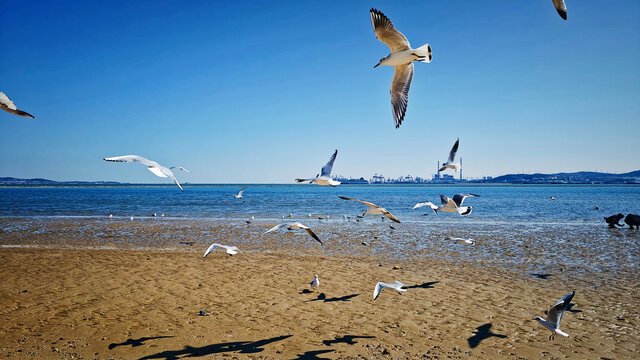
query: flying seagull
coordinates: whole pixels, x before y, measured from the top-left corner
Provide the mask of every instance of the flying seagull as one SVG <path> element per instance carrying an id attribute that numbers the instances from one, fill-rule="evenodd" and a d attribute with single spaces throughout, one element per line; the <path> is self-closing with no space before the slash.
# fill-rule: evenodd
<path id="1" fill-rule="evenodd" d="M 479 195 L 473 194 L 457 194 L 451 199 L 444 195 L 440 195 L 442 206 L 437 206 L 430 202 L 424 202 L 416 204 L 412 209 L 416 209 L 424 206 L 428 206 L 432 208 L 435 213 L 441 211 L 451 213 L 458 213 L 463 216 L 469 215 L 472 211 L 472 206 L 462 206 L 464 199 L 468 197 L 479 197 Z"/>
<path id="2" fill-rule="evenodd" d="M 576 291 L 572 291 L 572 292 L 566 295 L 561 299 L 556 302 L 550 309 L 547 314 L 547 318 L 546 320 L 540 317 L 534 318 L 541 324 L 552 332 L 548 340 L 554 339 L 556 333 L 565 337 L 569 336 L 568 334 L 560 330 L 559 327 L 565 311 L 568 307 Z"/>
<path id="3" fill-rule="evenodd" d="M 413 61 L 417 61 L 430 63 L 432 59 L 432 53 L 430 45 L 426 44 L 416 49 L 412 49 L 409 42 L 403 34 L 396 30 L 390 20 L 381 12 L 373 8 L 369 11 L 375 35 L 378 39 L 389 47 L 391 52 L 389 55 L 381 59 L 374 67 L 381 65 L 395 66 L 395 69 L 390 91 L 393 114 L 396 129 L 400 126 L 404 118 L 408 102 L 408 94 L 412 80 L 414 70 Z"/>
<path id="4" fill-rule="evenodd" d="M 6 94 L 2 92 L 0 92 L 0 108 L 8 112 L 16 115 L 30 118 L 34 118 L 34 116 L 28 113 L 18 109 L 17 108 L 16 106 Z"/>
<path id="5" fill-rule="evenodd" d="M 210 253 L 214 250 L 218 248 L 222 248 L 226 250 L 227 253 L 231 256 L 236 254 L 240 251 L 239 250 L 236 246 L 232 246 L 224 245 L 216 243 L 212 243 L 205 252 L 203 258 L 204 258 Z"/>
<path id="6" fill-rule="evenodd" d="M 368 208 L 363 215 L 369 214 L 376 215 L 383 214 L 390 219 L 395 222 L 400 223 L 400 220 L 398 219 L 387 210 L 370 202 L 360 200 L 356 199 L 339 196 L 341 199 L 360 202 L 368 206 Z"/>
<path id="7" fill-rule="evenodd" d="M 564 0 L 553 0 L 554 5 L 559 15 L 565 20 L 567 20 L 567 8 L 565 3 Z"/>
<path id="8" fill-rule="evenodd" d="M 170 169 L 160 165 L 156 162 L 137 155 L 124 155 L 126 156 L 121 156 L 106 158 L 104 158 L 105 161 L 116 162 L 137 162 L 147 166 L 149 171 L 150 171 L 157 176 L 165 178 L 170 177 L 179 188 L 182 192 L 183 189 Z"/>
<path id="9" fill-rule="evenodd" d="M 243 197 L 243 193 L 244 191 L 247 187 L 246 185 L 243 189 L 238 192 L 238 194 L 234 194 L 234 197 L 238 199 Z"/>
<path id="10" fill-rule="evenodd" d="M 471 238 L 452 237 L 446 237 L 445 240 L 454 241 L 452 242 L 459 243 L 464 243 L 472 245 L 475 245 L 476 241 Z"/>
<path id="11" fill-rule="evenodd" d="M 458 163 L 454 163 L 454 160 L 458 149 L 459 143 L 459 137 L 457 140 L 450 151 L 449 156 L 447 162 L 444 163 L 438 171 L 443 171 L 447 169 L 447 168 L 452 169 L 456 172 L 460 169 L 460 164 Z"/>
<path id="12" fill-rule="evenodd" d="M 404 284 L 396 280 L 394 284 L 389 284 L 381 282 L 378 282 L 375 286 L 373 296 L 373 300 L 377 300 L 376 299 L 379 295 L 382 289 L 387 288 L 393 289 L 399 292 L 406 292 L 407 290 L 401 288 L 405 285 Z"/>
<path id="13" fill-rule="evenodd" d="M 308 179 L 304 179 L 298 178 L 294 180 L 297 182 L 303 182 L 308 181 L 315 184 L 324 186 L 329 185 L 334 187 L 340 185 L 340 182 L 332 179 L 331 174 L 332 168 L 338 152 L 337 148 L 329 160 L 321 169 L 321 173 L 314 178 Z"/>
<path id="14" fill-rule="evenodd" d="M 320 284 L 319 281 L 317 273 L 314 278 L 310 283 L 310 289 L 313 290 L 313 288 L 315 285 L 318 289 Z"/>
<path id="15" fill-rule="evenodd" d="M 265 232 L 264 234 L 287 227 L 286 228 L 289 230 L 298 229 L 302 229 L 306 231 L 310 236 L 322 245 L 322 241 L 319 238 L 309 227 L 298 222 L 291 222 L 289 223 L 284 223 L 277 225 L 270 229 Z"/>

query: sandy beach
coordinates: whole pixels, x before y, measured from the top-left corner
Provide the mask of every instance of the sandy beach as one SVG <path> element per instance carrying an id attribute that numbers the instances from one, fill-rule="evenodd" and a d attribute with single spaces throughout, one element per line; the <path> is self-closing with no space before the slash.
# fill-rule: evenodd
<path id="1" fill-rule="evenodd" d="M 349 256 L 297 253 L 275 249 L 246 251 L 246 258 L 215 252 L 204 260 L 199 248 L 183 250 L 141 249 L 92 249 L 48 247 L 14 247 L 6 245 L 0 249 L 0 278 L 0 356 L 11 358 L 157 359 L 206 358 L 273 359 L 399 358 L 454 359 L 478 358 L 539 359 L 636 359 L 640 342 L 639 282 L 637 273 L 622 274 L 613 279 L 606 274 L 573 275 L 559 271 L 554 275 L 526 276 L 495 267 L 469 265 L 463 261 L 415 258 L 402 261 L 380 259 L 365 255 Z M 548 341 L 549 332 L 532 319 L 570 291 L 575 290 L 574 306 L 566 313 L 561 328 L 571 336 Z M 401 295 L 388 289 L 374 302 L 371 295 L 377 281 L 389 282 L 402 281 L 409 290 Z M 310 293 L 307 288 L 315 273 L 320 275 L 321 288 Z"/>

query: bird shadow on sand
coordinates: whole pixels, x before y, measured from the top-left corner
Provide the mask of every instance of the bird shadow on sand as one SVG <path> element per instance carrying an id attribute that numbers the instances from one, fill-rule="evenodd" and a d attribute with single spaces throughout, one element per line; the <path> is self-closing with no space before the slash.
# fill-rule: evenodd
<path id="1" fill-rule="evenodd" d="M 133 338 L 128 339 L 124 342 L 120 343 L 113 343 L 109 344 L 108 349 L 113 349 L 119 346 L 123 346 L 130 345 L 133 347 L 136 347 L 144 345 L 144 342 L 150 340 L 168 338 L 172 338 L 175 336 L 157 336 L 155 337 L 143 337 L 136 339 L 131 339 Z"/>
<path id="2" fill-rule="evenodd" d="M 475 348 L 479 345 L 481 341 L 491 337 L 506 338 L 508 337 L 506 335 L 498 334 L 491 332 L 490 328 L 492 327 L 492 323 L 488 323 L 477 327 L 472 336 L 468 338 L 468 343 L 471 348 Z"/>
<path id="3" fill-rule="evenodd" d="M 334 352 L 335 351 L 331 349 L 329 350 L 324 350 L 308 351 L 302 354 L 296 354 L 299 356 L 296 358 L 294 358 L 294 360 L 298 360 L 302 359 L 307 360 L 330 360 L 330 358 L 320 357 L 317 356 L 324 353 Z"/>
<path id="4" fill-rule="evenodd" d="M 433 284 L 434 285 L 440 282 L 441 281 L 433 281 L 431 282 L 426 282 L 422 284 L 418 284 L 409 286 L 403 286 L 403 289 L 414 289 L 419 288 L 426 289 L 433 288 Z"/>
<path id="5" fill-rule="evenodd" d="M 337 297 L 327 298 L 325 294 L 324 293 L 320 293 L 316 299 L 308 300 L 304 302 L 308 302 L 317 301 L 329 302 L 333 302 L 340 301 L 344 302 L 348 301 L 352 298 L 353 298 L 360 295 L 359 294 L 355 294 L 347 295 L 341 297 Z"/>
<path id="6" fill-rule="evenodd" d="M 532 273 L 531 275 L 539 279 L 547 280 L 553 274 L 543 273 Z"/>
<path id="7" fill-rule="evenodd" d="M 375 336 L 367 336 L 349 335 L 345 335 L 340 337 L 336 337 L 332 340 L 323 340 L 322 343 L 327 346 L 330 346 L 334 344 L 343 343 L 351 345 L 358 343 L 354 340 L 356 339 L 363 338 L 375 338 Z"/>
<path id="8" fill-rule="evenodd" d="M 207 356 L 209 355 L 230 352 L 234 352 L 242 354 L 252 354 L 264 351 L 264 346 L 274 342 L 275 342 L 284 340 L 294 335 L 286 335 L 255 341 L 243 341 L 220 343 L 208 345 L 200 347 L 193 347 L 186 345 L 182 350 L 168 350 L 156 354 L 148 355 L 139 359 L 139 360 L 150 359 L 155 359 L 176 360 L 182 358 Z"/>

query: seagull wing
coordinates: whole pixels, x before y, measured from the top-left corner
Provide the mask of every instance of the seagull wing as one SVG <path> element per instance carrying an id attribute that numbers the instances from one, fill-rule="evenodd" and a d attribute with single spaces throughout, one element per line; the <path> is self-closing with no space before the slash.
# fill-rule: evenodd
<path id="1" fill-rule="evenodd" d="M 169 168 L 169 169 L 173 169 L 176 168 L 182 171 L 184 171 L 188 173 L 192 173 L 190 171 L 185 168 L 181 166 L 175 167 L 177 166 L 174 166 Z"/>
<path id="2" fill-rule="evenodd" d="M 147 166 L 154 167 L 159 167 L 159 164 L 156 162 L 148 159 L 141 156 L 135 155 L 126 155 L 124 156 L 120 156 L 114 157 L 104 158 L 105 161 L 116 162 L 137 162 Z"/>
<path id="3" fill-rule="evenodd" d="M 244 191 L 247 187 L 246 185 L 242 190 L 241 189 L 237 195 L 239 196 L 243 196 L 242 195 Z"/>
<path id="4" fill-rule="evenodd" d="M 322 167 L 321 172 L 321 176 L 325 176 L 329 177 L 331 173 L 333 165 L 337 155 L 338 151 L 337 148 L 335 151 L 328 162 Z"/>
<path id="5" fill-rule="evenodd" d="M 205 252 L 203 258 L 205 258 L 208 254 L 214 250 L 219 247 L 223 247 L 222 245 L 217 243 L 212 243 Z"/>
<path id="6" fill-rule="evenodd" d="M 165 167 L 161 166 L 159 166 L 160 171 L 167 176 L 171 178 L 181 191 L 183 191 L 183 189 L 176 178 L 171 170 Z M 152 169 L 151 167 L 148 169 L 155 173 Z"/>
<path id="7" fill-rule="evenodd" d="M 281 229 L 281 228 L 290 225 L 286 223 L 282 223 L 284 224 L 279 224 L 275 226 L 263 233 L 264 234 L 275 231 Z"/>
<path id="8" fill-rule="evenodd" d="M 450 151 L 447 163 L 452 164 L 454 161 L 455 156 L 457 152 L 459 144 L 459 139 L 457 139 L 457 140 Z"/>
<path id="9" fill-rule="evenodd" d="M 559 15 L 565 20 L 567 20 L 567 8 L 565 3 L 564 0 L 553 0 L 554 5 Z"/>
<path id="10" fill-rule="evenodd" d="M 0 104 L 1 106 L 11 110 L 17 110 L 17 108 L 15 104 L 12 101 L 5 93 L 1 92 L 0 93 Z"/>
<path id="11" fill-rule="evenodd" d="M 454 195 L 453 200 L 457 205 L 458 207 L 461 206 L 465 198 L 470 197 L 480 197 L 479 195 L 467 193 L 468 194 L 458 194 Z"/>
<path id="12" fill-rule="evenodd" d="M 395 124 L 397 129 L 400 126 L 404 118 L 408 102 L 408 95 L 413 76 L 414 68 L 413 63 L 395 66 L 395 71 L 390 90 L 392 107 Z"/>
<path id="13" fill-rule="evenodd" d="M 165 175 L 159 167 L 149 166 L 147 169 L 157 176 L 160 177 L 165 178 L 169 176 L 167 175 Z"/>
<path id="14" fill-rule="evenodd" d="M 394 285 L 393 283 L 393 288 L 398 291 L 407 291 L 406 289 L 402 289 L 402 287 L 405 285 L 399 281 L 395 281 Z"/>
<path id="15" fill-rule="evenodd" d="M 572 292 L 566 295 L 561 299 L 556 302 L 549 310 L 547 316 L 547 321 L 553 324 L 558 328 L 559 328 L 565 310 L 570 303 L 576 291 L 572 291 Z"/>
<path id="16" fill-rule="evenodd" d="M 380 208 L 376 204 L 369 202 L 356 199 L 344 197 L 343 196 L 339 196 L 339 198 L 346 200 L 355 201 L 360 202 L 366 205 L 371 208 Z"/>
<path id="17" fill-rule="evenodd" d="M 410 43 L 403 34 L 396 30 L 390 20 L 381 12 L 373 8 L 370 9 L 370 13 L 372 24 L 376 37 L 390 48 L 391 52 L 396 52 L 410 49 Z"/>
<path id="18" fill-rule="evenodd" d="M 375 285 L 374 289 L 373 298 L 374 301 L 379 296 L 380 292 L 383 287 L 388 287 L 388 284 L 382 283 L 383 282 L 379 282 Z"/>
<path id="19" fill-rule="evenodd" d="M 297 222 L 289 224 L 288 223 L 288 227 L 296 229 L 302 229 L 306 231 L 309 235 L 322 245 L 322 242 L 316 234 L 307 226 L 301 223 Z"/>
<path id="20" fill-rule="evenodd" d="M 387 209 L 383 210 L 383 214 L 390 219 L 395 222 L 400 223 L 402 222 L 398 219 L 387 210 L 385 210 Z"/>
<path id="21" fill-rule="evenodd" d="M 422 203 L 418 203 L 411 209 L 414 209 L 421 208 L 421 207 L 433 205 L 431 202 L 420 202 Z"/>
<path id="22" fill-rule="evenodd" d="M 450 200 L 451 199 L 446 196 L 441 194 L 440 196 L 441 200 L 441 203 L 444 205 L 446 205 Z"/>

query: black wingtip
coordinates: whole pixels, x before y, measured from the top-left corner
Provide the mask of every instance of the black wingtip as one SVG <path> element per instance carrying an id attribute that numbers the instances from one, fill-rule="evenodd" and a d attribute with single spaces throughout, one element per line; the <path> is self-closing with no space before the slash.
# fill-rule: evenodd
<path id="1" fill-rule="evenodd" d="M 557 8 L 558 13 L 561 17 L 563 20 L 567 20 L 567 13 L 566 11 L 558 10 Z"/>

